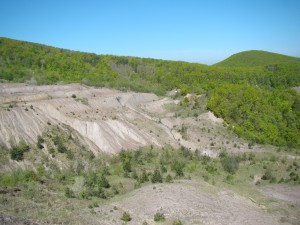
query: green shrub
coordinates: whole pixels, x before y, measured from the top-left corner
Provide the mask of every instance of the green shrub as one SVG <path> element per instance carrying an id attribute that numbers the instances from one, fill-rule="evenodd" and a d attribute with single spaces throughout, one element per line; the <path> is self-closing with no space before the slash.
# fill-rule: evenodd
<path id="1" fill-rule="evenodd" d="M 271 169 L 267 169 L 265 173 L 262 177 L 261 179 L 264 180 L 271 180 L 273 176 L 272 173 Z"/>
<path id="2" fill-rule="evenodd" d="M 121 218 L 121 220 L 126 221 L 124 222 L 128 222 L 132 220 L 132 219 L 129 213 L 128 212 L 124 212 Z"/>
<path id="3" fill-rule="evenodd" d="M 167 171 L 167 167 L 165 165 L 161 164 L 160 167 L 161 173 L 166 173 Z"/>
<path id="4" fill-rule="evenodd" d="M 16 146 L 14 147 L 10 150 L 10 156 L 12 160 L 20 161 L 24 159 L 24 152 Z"/>
<path id="5" fill-rule="evenodd" d="M 156 168 L 151 178 L 151 182 L 154 183 L 162 183 L 163 182 L 161 174 L 159 169 Z"/>
<path id="6" fill-rule="evenodd" d="M 211 160 L 210 156 L 206 155 L 204 155 L 200 157 L 201 162 L 204 166 L 205 165 L 209 162 L 211 161 Z"/>
<path id="7" fill-rule="evenodd" d="M 89 198 L 88 197 L 88 195 L 86 191 L 81 191 L 79 194 L 80 198 L 85 199 Z"/>
<path id="8" fill-rule="evenodd" d="M 163 212 L 157 212 L 154 216 L 154 221 L 157 222 L 161 222 L 165 221 L 165 216 Z"/>
<path id="9" fill-rule="evenodd" d="M 206 174 L 202 175 L 202 176 L 205 182 L 208 182 L 209 180 L 209 176 Z"/>
<path id="10" fill-rule="evenodd" d="M 176 174 L 177 177 L 183 177 L 184 175 L 183 168 L 184 170 L 185 164 L 186 163 L 176 160 L 175 159 L 172 163 L 171 168 Z"/>
<path id="11" fill-rule="evenodd" d="M 223 152 L 222 150 L 219 154 L 219 156 L 221 159 L 226 157 L 228 154 L 227 152 L 223 150 Z"/>
<path id="12" fill-rule="evenodd" d="M 107 196 L 104 190 L 100 187 L 99 186 L 97 190 L 94 194 L 95 196 L 99 198 L 106 199 L 107 197 Z"/>
<path id="13" fill-rule="evenodd" d="M 225 180 L 227 183 L 231 183 L 233 180 L 233 176 L 229 174 L 229 175 L 226 176 Z"/>
<path id="14" fill-rule="evenodd" d="M 119 194 L 120 191 L 119 190 L 117 186 L 118 185 L 112 185 L 111 188 L 112 193 L 115 195 Z"/>
<path id="15" fill-rule="evenodd" d="M 129 173 L 132 172 L 131 161 L 129 160 L 125 160 L 127 161 L 123 161 L 122 164 L 123 169 L 125 173 Z"/>
<path id="16" fill-rule="evenodd" d="M 183 146 L 181 146 L 179 150 L 180 150 L 180 153 L 184 158 L 191 159 L 193 158 L 193 154 L 192 151 L 187 148 Z"/>
<path id="17" fill-rule="evenodd" d="M 213 165 L 210 164 L 205 167 L 205 168 L 208 173 L 212 174 L 216 172 L 217 172 L 217 168 Z"/>
<path id="18" fill-rule="evenodd" d="M 291 181 L 298 181 L 299 179 L 299 175 L 297 173 L 293 172 L 292 171 L 289 175 Z"/>
<path id="19" fill-rule="evenodd" d="M 148 175 L 145 169 L 143 169 L 142 174 L 140 177 L 139 182 L 140 180 L 140 183 L 148 182 L 149 180 Z"/>
<path id="20" fill-rule="evenodd" d="M 165 182 L 166 180 L 167 183 L 171 183 L 173 180 L 172 176 L 169 174 L 166 176 Z"/>
<path id="21" fill-rule="evenodd" d="M 28 146 L 25 142 L 26 141 L 21 140 L 18 145 L 18 148 L 22 150 L 24 152 L 26 152 L 30 150 L 29 144 Z"/>
<path id="22" fill-rule="evenodd" d="M 10 156 L 12 160 L 20 161 L 24 159 L 24 153 L 28 151 L 29 151 L 30 147 L 23 141 L 20 141 L 18 145 L 19 146 L 14 146 L 10 151 Z"/>
<path id="23" fill-rule="evenodd" d="M 58 144 L 56 145 L 57 147 L 58 152 L 63 153 L 67 152 L 67 150 L 63 143 L 59 140 Z"/>
<path id="24" fill-rule="evenodd" d="M 75 196 L 74 192 L 68 187 L 66 187 L 64 192 L 66 197 L 69 198 L 74 198 Z"/>
<path id="25" fill-rule="evenodd" d="M 134 188 L 136 189 L 141 188 L 141 183 L 138 181 L 137 180 L 134 184 Z"/>
<path id="26" fill-rule="evenodd" d="M 104 174 L 100 174 L 102 175 L 98 178 L 98 187 L 105 188 L 109 188 L 110 186 L 109 182 L 105 175 Z"/>
<path id="27" fill-rule="evenodd" d="M 187 127 L 183 124 L 180 130 L 179 129 L 179 133 L 183 136 L 181 137 L 185 140 L 187 140 L 188 136 L 187 138 Z"/>
<path id="28" fill-rule="evenodd" d="M 37 148 L 42 149 L 43 147 L 42 143 L 43 144 L 44 143 L 44 139 L 39 135 L 37 137 L 37 145 L 36 143 Z"/>
<path id="29" fill-rule="evenodd" d="M 131 179 L 132 178 L 136 180 L 138 180 L 138 178 L 139 178 L 137 173 L 135 169 L 134 169 L 131 175 Z"/>
<path id="30" fill-rule="evenodd" d="M 255 156 L 254 153 L 251 152 L 250 154 L 249 152 L 248 159 L 250 161 L 254 160 Z"/>
<path id="31" fill-rule="evenodd" d="M 111 175 L 109 169 L 109 167 L 105 165 L 104 164 L 102 171 L 103 174 L 106 175 Z"/>
<path id="32" fill-rule="evenodd" d="M 99 204 L 96 202 L 94 202 L 90 204 L 89 203 L 88 208 L 93 209 L 91 208 L 99 207 Z"/>
<path id="33" fill-rule="evenodd" d="M 172 225 L 183 225 L 183 223 L 178 219 L 174 221 L 173 221 Z"/>
<path id="34" fill-rule="evenodd" d="M 227 156 L 221 159 L 221 163 L 225 171 L 231 174 L 235 174 L 239 167 L 239 158 L 237 156 L 229 155 L 231 156 Z"/>

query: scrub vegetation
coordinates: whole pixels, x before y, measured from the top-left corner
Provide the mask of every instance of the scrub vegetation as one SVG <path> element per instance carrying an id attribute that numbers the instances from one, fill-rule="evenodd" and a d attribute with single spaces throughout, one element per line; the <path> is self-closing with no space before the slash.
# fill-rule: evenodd
<path id="1" fill-rule="evenodd" d="M 280 149 L 275 152 L 253 152 L 233 154 L 225 149 L 215 158 L 200 154 L 198 150 L 193 152 L 183 147 L 176 149 L 170 146 L 159 148 L 152 146 L 142 147 L 134 151 L 122 151 L 116 155 L 103 155 L 96 157 L 83 151 L 81 146 L 74 140 L 69 138 L 69 132 L 54 128 L 48 133 L 44 133 L 43 138 L 47 146 L 54 146 L 51 151 L 52 157 L 62 159 L 66 168 L 61 168 L 43 156 L 40 160 L 40 166 L 35 169 L 16 170 L 0 174 L 0 187 L 1 192 L 0 199 L 0 211 L 18 216 L 28 208 L 28 203 L 32 207 L 42 207 L 40 215 L 27 211 L 25 216 L 41 223 L 57 218 L 56 211 L 51 210 L 46 217 L 42 216 L 46 209 L 67 207 L 67 203 L 74 206 L 78 210 L 84 208 L 95 209 L 110 202 L 117 197 L 125 196 L 134 190 L 153 184 L 164 184 L 176 183 L 182 180 L 200 182 L 205 182 L 216 187 L 226 187 L 241 193 L 255 192 L 255 187 L 263 187 L 269 184 L 300 184 L 300 176 L 299 169 L 300 163 L 298 159 L 289 158 L 282 155 L 285 149 Z M 58 222 L 63 223 L 74 223 L 74 218 L 70 217 L 68 211 L 76 210 L 66 208 Z M 134 214 L 125 211 L 119 219 L 128 222 L 134 218 Z M 35 146 L 30 146 L 30 150 L 24 154 L 25 159 L 29 158 L 31 153 L 42 150 Z M 154 221 L 165 221 L 165 215 L 161 212 L 157 212 L 154 216 Z M 65 151 L 59 151 L 58 140 L 63 140 Z M 9 151 L 4 151 L 0 154 L 8 154 Z M 55 198 L 60 198 L 59 203 Z M 256 199 L 255 195 L 250 197 Z M 254 178 L 259 175 L 258 179 Z"/>

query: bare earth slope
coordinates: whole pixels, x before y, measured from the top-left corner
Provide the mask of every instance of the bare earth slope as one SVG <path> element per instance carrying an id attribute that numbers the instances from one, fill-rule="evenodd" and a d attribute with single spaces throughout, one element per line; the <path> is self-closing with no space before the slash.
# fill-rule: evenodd
<path id="1" fill-rule="evenodd" d="M 147 94 L 127 93 L 105 89 L 97 89 L 84 87 L 78 84 L 55 86 L 34 86 L 1 84 L 0 87 L 0 101 L 1 105 L 0 116 L 1 120 L 0 135 L 0 142 L 5 144 L 16 143 L 22 139 L 27 141 L 32 144 L 36 142 L 37 135 L 42 133 L 45 128 L 51 124 L 64 124 L 69 126 L 75 130 L 86 139 L 92 142 L 98 149 L 93 148 L 93 152 L 102 151 L 109 153 L 115 153 L 123 149 L 133 149 L 142 146 L 152 144 L 160 146 L 166 140 L 173 144 L 169 133 L 162 133 L 160 138 L 145 127 L 142 130 L 134 121 L 139 120 L 144 121 L 143 115 L 135 112 L 135 108 L 140 104 L 158 100 L 158 97 L 153 94 Z M 154 127 L 153 129 L 159 129 L 157 122 L 148 119 L 147 123 Z"/>
<path id="2" fill-rule="evenodd" d="M 268 214 L 263 208 L 258 206 L 249 200 L 230 191 L 225 190 L 221 190 L 207 184 L 200 184 L 196 182 L 183 180 L 172 184 L 166 184 L 150 185 L 137 190 L 131 193 L 124 199 L 118 200 L 113 202 L 108 206 L 95 209 L 97 217 L 101 218 L 102 224 L 122 224 L 122 221 L 115 221 L 112 219 L 121 217 L 123 211 L 129 212 L 133 217 L 132 224 L 142 224 L 144 220 L 149 224 L 156 224 L 153 220 L 153 215 L 157 212 L 162 212 L 166 218 L 165 224 L 170 224 L 178 219 L 184 224 L 212 224 L 216 225 L 223 224 L 250 224 L 274 224 L 278 224 L 278 217 Z M 112 208 L 116 208 L 119 210 L 111 211 Z"/>
<path id="3" fill-rule="evenodd" d="M 8 147 L 12 144 L 16 144 L 22 139 L 31 144 L 35 144 L 38 136 L 50 125 L 67 125 L 79 133 L 96 156 L 98 152 L 116 153 L 123 149 L 135 149 L 141 146 L 150 145 L 163 146 L 167 144 L 175 146 L 182 145 L 192 150 L 201 149 L 204 153 L 214 156 L 218 147 L 211 142 L 227 144 L 226 138 L 221 141 L 216 134 L 226 130 L 222 125 L 222 120 L 218 119 L 210 112 L 205 112 L 196 117 L 181 118 L 174 116 L 174 112 L 166 109 L 169 104 L 175 106 L 179 102 L 170 98 L 160 98 L 150 93 L 143 93 L 123 92 L 102 88 L 102 89 L 83 86 L 79 84 L 74 84 L 50 86 L 33 86 L 22 84 L 0 84 L 0 142 Z M 246 144 L 236 138 L 239 147 L 238 151 L 246 150 Z M 183 126 L 188 127 L 186 137 L 179 131 Z"/>

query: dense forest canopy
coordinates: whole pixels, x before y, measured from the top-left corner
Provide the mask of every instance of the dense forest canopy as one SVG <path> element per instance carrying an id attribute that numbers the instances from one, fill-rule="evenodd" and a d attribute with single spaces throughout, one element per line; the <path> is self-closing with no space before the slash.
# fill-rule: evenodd
<path id="1" fill-rule="evenodd" d="M 263 66 L 270 65 L 274 64 L 274 67 L 276 64 L 289 63 L 298 63 L 300 62 L 300 58 L 292 57 L 280 54 L 263 51 L 253 50 L 249 51 L 246 51 L 235 54 L 228 58 L 214 65 L 232 67 L 236 67 Z"/>
<path id="2" fill-rule="evenodd" d="M 55 84 L 63 82 L 79 82 L 87 85 L 113 87 L 122 90 L 131 90 L 141 92 L 153 92 L 159 95 L 164 95 L 166 91 L 176 88 L 181 89 L 183 95 L 189 93 L 206 94 L 210 97 L 208 108 L 218 116 L 224 118 L 226 123 L 238 134 L 254 142 L 272 144 L 280 146 L 300 147 L 300 98 L 291 87 L 300 85 L 300 59 L 273 53 L 258 51 L 249 51 L 236 54 L 221 62 L 211 66 L 201 64 L 133 57 L 102 55 L 73 51 L 32 43 L 4 38 L 0 38 L 0 79 L 4 82 L 23 82 L 41 85 L 46 84 Z"/>

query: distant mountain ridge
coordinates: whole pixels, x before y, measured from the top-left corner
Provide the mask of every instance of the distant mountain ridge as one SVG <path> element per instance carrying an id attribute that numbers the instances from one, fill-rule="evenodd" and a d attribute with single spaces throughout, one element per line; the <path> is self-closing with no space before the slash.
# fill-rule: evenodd
<path id="1" fill-rule="evenodd" d="M 251 50 L 249 51 L 245 51 L 237 53 L 222 61 L 213 65 L 218 66 L 230 67 L 259 66 L 264 66 L 272 64 L 283 63 L 287 63 L 300 62 L 300 58 L 285 55 L 281 54 L 264 51 L 258 50 Z"/>

